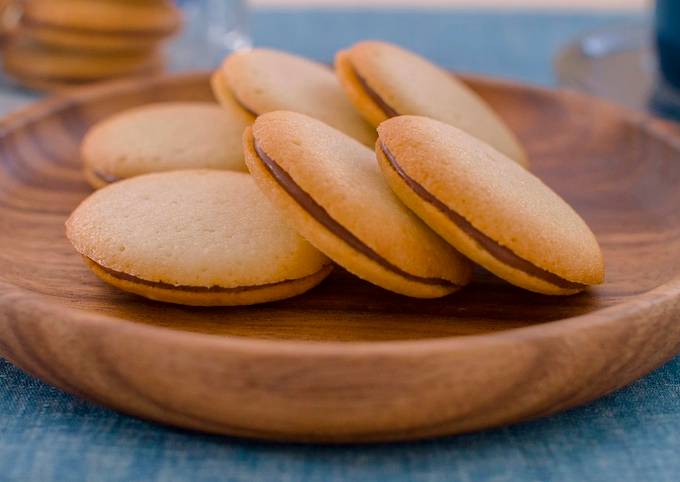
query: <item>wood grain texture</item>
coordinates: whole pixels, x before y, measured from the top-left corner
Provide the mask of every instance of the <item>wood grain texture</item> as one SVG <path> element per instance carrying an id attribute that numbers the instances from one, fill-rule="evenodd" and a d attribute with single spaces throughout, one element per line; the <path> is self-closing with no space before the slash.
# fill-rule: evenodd
<path id="1" fill-rule="evenodd" d="M 153 420 L 206 431 L 280 440 L 345 442 L 409 439 L 474 430 L 548 414 L 591 400 L 639 378 L 680 351 L 680 143 L 677 128 L 581 95 L 474 78 L 470 84 L 495 106 L 526 143 L 535 172 L 585 216 L 604 248 L 608 283 L 577 296 L 555 299 L 518 290 L 479 270 L 471 286 L 440 300 L 415 300 L 388 293 L 339 271 L 305 296 L 257 307 L 230 309 L 199 309 L 161 304 L 128 295 L 102 284 L 91 274 L 65 239 L 63 223 L 70 212 L 90 191 L 81 174 L 77 147 L 88 125 L 116 111 L 143 103 L 165 100 L 203 100 L 211 98 L 205 74 L 103 84 L 73 96 L 49 100 L 3 121 L 0 133 L 0 353 L 23 369 L 62 389 L 119 410 Z"/>

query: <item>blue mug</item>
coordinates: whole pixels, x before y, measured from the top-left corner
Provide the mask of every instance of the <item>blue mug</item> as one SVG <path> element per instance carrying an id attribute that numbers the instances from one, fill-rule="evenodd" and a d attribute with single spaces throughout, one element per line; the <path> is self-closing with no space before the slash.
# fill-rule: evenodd
<path id="1" fill-rule="evenodd" d="M 660 77 L 653 101 L 653 107 L 661 114 L 680 120 L 680 0 L 656 0 L 655 33 Z"/>

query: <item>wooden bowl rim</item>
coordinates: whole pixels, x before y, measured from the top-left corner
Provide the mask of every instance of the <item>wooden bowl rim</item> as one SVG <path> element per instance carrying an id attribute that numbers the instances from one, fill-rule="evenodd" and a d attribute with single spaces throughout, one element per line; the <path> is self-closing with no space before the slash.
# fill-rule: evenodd
<path id="1" fill-rule="evenodd" d="M 135 322 L 100 313 L 87 312 L 63 306 L 47 294 L 40 294 L 0 279 L 0 312 L 14 320 L 20 320 L 24 311 L 32 316 L 40 315 L 46 319 L 86 325 L 100 324 L 103 330 L 125 331 L 140 338 L 152 339 L 170 345 L 183 345 L 190 343 L 208 348 L 234 350 L 263 355 L 284 354 L 300 357 L 382 355 L 402 355 L 406 352 L 414 354 L 435 351 L 479 348 L 483 345 L 513 343 L 534 339 L 563 337 L 571 332 L 634 321 L 642 318 L 652 308 L 666 307 L 680 312 L 680 272 L 669 281 L 621 303 L 585 314 L 558 320 L 483 334 L 404 340 L 360 341 L 341 341 L 265 339 L 182 331 L 171 328 Z M 607 109 L 616 111 L 621 118 L 638 126 L 680 151 L 680 137 L 672 135 L 669 131 L 677 128 L 666 122 L 646 114 L 634 112 L 625 107 L 573 91 L 549 88 L 475 75 L 462 75 L 466 82 L 509 89 L 529 90 L 542 95 L 574 98 L 579 100 L 598 104 Z M 9 115 L 0 121 L 0 141 L 13 130 L 71 105 L 79 105 L 91 98 L 122 93 L 139 88 L 139 79 L 113 81 L 85 88 L 75 93 L 50 97 Z M 148 85 L 196 81 L 208 76 L 208 72 L 191 72 L 183 74 L 151 76 L 143 82 Z"/>

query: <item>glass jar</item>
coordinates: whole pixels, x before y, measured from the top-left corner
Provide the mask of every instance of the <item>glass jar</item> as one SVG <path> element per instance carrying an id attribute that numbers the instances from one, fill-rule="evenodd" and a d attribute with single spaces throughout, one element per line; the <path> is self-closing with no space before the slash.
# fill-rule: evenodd
<path id="1" fill-rule="evenodd" d="M 251 41 L 249 35 L 247 2 L 243 0 L 176 0 L 184 15 L 184 28 L 172 46 L 171 55 L 171 69 L 176 70 L 211 69 L 215 67 L 232 51 L 251 47 Z"/>
<path id="2" fill-rule="evenodd" d="M 42 91 L 68 91 L 91 83 L 123 77 L 154 75 L 168 70 L 177 71 L 214 68 L 230 51 L 251 46 L 248 34 L 246 0 L 147 0 L 140 2 L 125 0 L 71 0 L 62 6 L 53 0 L 5 0 L 0 5 L 0 33 L 4 38 L 1 53 L 4 73 L 3 86 L 11 88 L 17 86 Z"/>

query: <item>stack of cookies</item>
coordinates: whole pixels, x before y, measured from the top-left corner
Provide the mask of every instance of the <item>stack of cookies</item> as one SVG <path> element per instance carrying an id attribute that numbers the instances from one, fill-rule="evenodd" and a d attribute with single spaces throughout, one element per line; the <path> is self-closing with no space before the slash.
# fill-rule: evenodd
<path id="1" fill-rule="evenodd" d="M 218 103 L 170 103 L 150 105 L 123 112 L 92 127 L 81 144 L 86 178 L 97 190 L 74 211 L 66 225 L 68 238 L 99 279 L 126 291 L 156 300 L 191 305 L 243 305 L 278 300 L 303 293 L 321 282 L 336 265 L 382 288 L 410 297 L 431 298 L 449 295 L 471 282 L 475 263 L 520 288 L 548 295 L 570 295 L 604 281 L 604 263 L 598 242 L 586 223 L 563 199 L 529 171 L 529 159 L 518 137 L 495 111 L 462 82 L 420 56 L 383 42 L 362 42 L 337 55 L 335 73 L 327 67 L 284 52 L 260 49 L 232 54 L 211 78 Z"/>
<path id="2" fill-rule="evenodd" d="M 146 74 L 160 71 L 163 67 L 161 45 L 180 27 L 181 13 L 170 0 L 146 0 L 142 1 L 120 0 L 23 0 L 19 5 L 21 14 L 19 22 L 3 50 L 4 70 L 12 77 L 30 87 L 52 90 L 74 87 L 85 83 L 125 76 Z"/>

